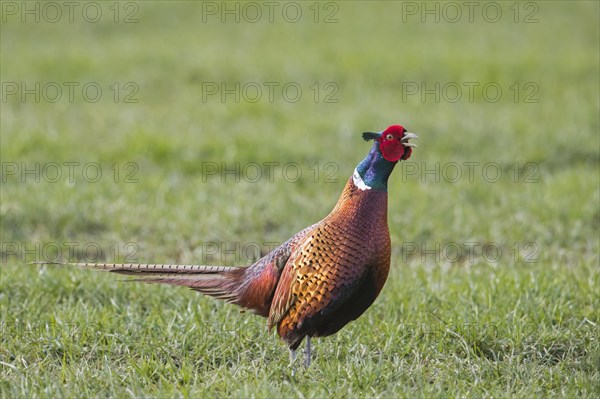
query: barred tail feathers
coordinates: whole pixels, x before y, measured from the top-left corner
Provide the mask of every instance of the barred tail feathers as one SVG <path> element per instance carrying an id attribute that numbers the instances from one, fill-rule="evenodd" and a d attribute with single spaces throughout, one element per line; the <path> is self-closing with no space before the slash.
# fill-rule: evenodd
<path id="1" fill-rule="evenodd" d="M 230 302 L 235 302 L 239 295 L 237 291 L 244 276 L 246 267 L 222 266 L 159 264 L 125 264 L 103 263 L 77 263 L 55 262 L 32 262 L 36 264 L 52 264 L 73 266 L 85 269 L 92 269 L 138 277 L 127 281 L 137 281 L 149 283 L 158 283 L 185 286 L 210 296 Z"/>

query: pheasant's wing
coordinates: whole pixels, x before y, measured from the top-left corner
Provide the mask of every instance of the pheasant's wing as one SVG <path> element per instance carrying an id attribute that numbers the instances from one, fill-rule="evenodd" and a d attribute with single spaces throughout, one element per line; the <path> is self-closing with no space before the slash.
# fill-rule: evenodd
<path id="1" fill-rule="evenodd" d="M 325 314 L 342 305 L 354 292 L 366 276 L 367 266 L 371 260 L 370 251 L 365 250 L 366 243 L 358 238 L 362 235 L 349 226 L 343 226 L 324 221 L 308 233 L 297 249 L 291 256 L 284 268 L 275 292 L 269 315 L 268 324 L 269 328 L 279 324 L 285 319 L 297 326 L 319 313 Z"/>
<path id="2" fill-rule="evenodd" d="M 249 267 L 245 271 L 244 278 L 239 281 L 235 291 L 237 295 L 235 303 L 243 307 L 251 309 L 258 314 L 266 317 L 268 315 L 272 298 L 285 266 L 289 259 L 308 232 L 314 228 L 314 224 L 300 231 L 278 247 Z"/>

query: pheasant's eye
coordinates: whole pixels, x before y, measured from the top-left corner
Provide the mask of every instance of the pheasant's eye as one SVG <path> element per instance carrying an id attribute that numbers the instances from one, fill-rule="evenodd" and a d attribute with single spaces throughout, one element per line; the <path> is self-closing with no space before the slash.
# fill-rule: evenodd
<path id="1" fill-rule="evenodd" d="M 388 133 L 385 138 L 387 139 L 385 140 L 393 140 L 393 138 L 394 138 L 392 134 Z"/>

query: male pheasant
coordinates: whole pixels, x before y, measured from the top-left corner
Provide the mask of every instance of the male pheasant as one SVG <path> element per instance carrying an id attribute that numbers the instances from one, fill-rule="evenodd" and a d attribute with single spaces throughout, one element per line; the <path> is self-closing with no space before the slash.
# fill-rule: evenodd
<path id="1" fill-rule="evenodd" d="M 387 220 L 387 181 L 398 161 L 408 159 L 416 145 L 408 141 L 419 137 L 399 125 L 394 125 L 379 133 L 365 132 L 362 137 L 367 141 L 374 140 L 374 144 L 366 157 L 358 164 L 331 213 L 320 221 L 304 229 L 249 267 L 133 264 L 103 264 L 73 263 L 78 266 L 137 276 L 136 281 L 170 284 L 189 287 L 200 292 L 240 306 L 267 318 L 269 331 L 275 326 L 278 334 L 288 345 L 293 358 L 303 339 L 307 338 L 305 365 L 310 365 L 310 338 L 329 336 L 360 316 L 375 300 L 387 279 L 390 263 L 391 246 Z"/>

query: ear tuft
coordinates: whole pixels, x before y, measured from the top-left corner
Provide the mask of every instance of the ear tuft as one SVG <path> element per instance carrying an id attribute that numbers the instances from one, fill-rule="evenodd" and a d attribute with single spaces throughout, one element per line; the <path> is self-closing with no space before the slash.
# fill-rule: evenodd
<path id="1" fill-rule="evenodd" d="M 362 132 L 362 136 L 365 141 L 376 140 L 378 140 L 380 136 L 380 134 L 378 133 L 368 132 L 364 132 L 363 134 Z"/>

